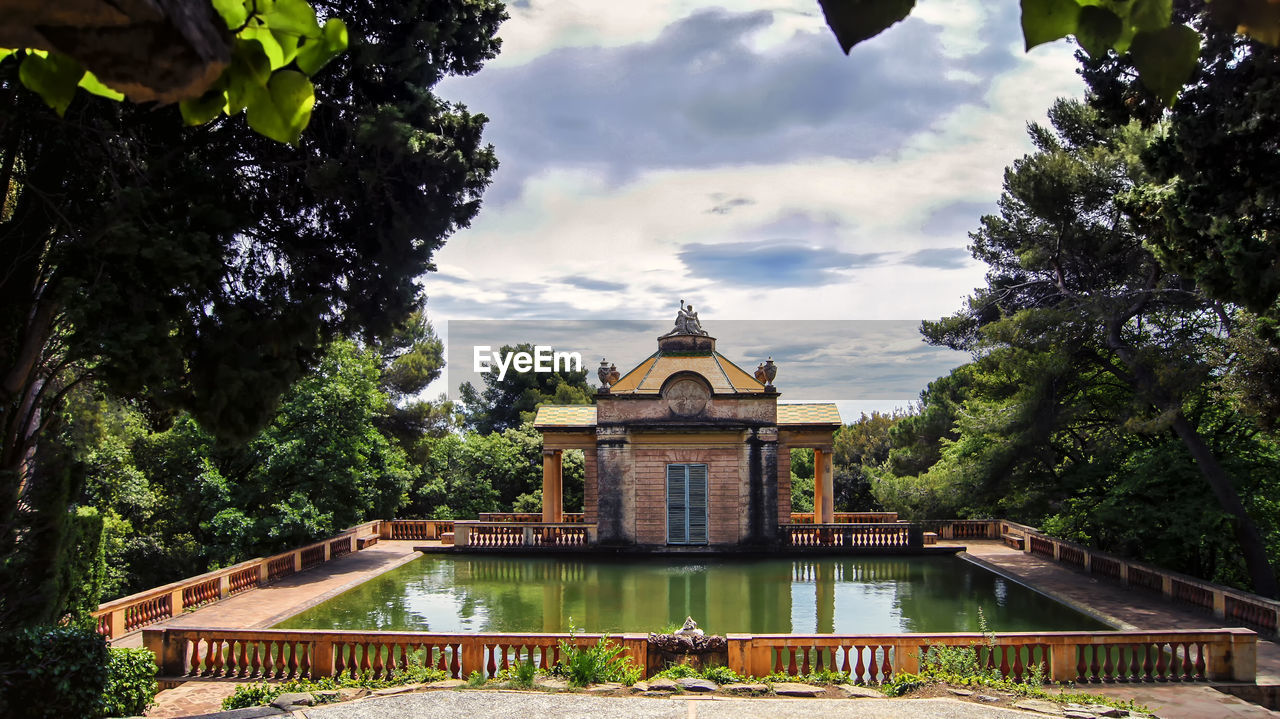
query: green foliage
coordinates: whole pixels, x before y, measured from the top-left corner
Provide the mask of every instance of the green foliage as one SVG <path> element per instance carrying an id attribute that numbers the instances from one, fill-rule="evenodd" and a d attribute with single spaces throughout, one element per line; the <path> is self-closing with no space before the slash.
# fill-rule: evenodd
<path id="1" fill-rule="evenodd" d="M 350 688 L 377 689 L 406 684 L 438 681 L 448 677 L 446 672 L 424 665 L 423 650 L 409 654 L 408 667 L 394 672 L 389 679 L 375 679 L 369 671 L 356 676 L 344 675 L 338 678 L 324 677 L 315 680 L 304 678 L 273 684 L 265 682 L 237 685 L 232 695 L 223 699 L 222 710 L 228 710 L 267 705 L 283 693 L 305 693 Z"/>
<path id="2" fill-rule="evenodd" d="M 978 647 L 958 647 L 932 646 L 920 656 L 921 671 L 917 674 L 903 672 L 894 674 L 890 680 L 879 687 L 887 696 L 898 697 L 912 693 L 927 685 L 940 684 L 964 687 L 978 687 L 1013 694 L 1017 696 L 1046 700 L 1061 703 L 1099 704 L 1141 713 L 1149 713 L 1148 709 L 1129 700 L 1121 700 L 1106 696 L 1070 691 L 1069 685 L 1060 685 L 1055 692 L 1045 691 L 1043 665 L 1030 667 L 1022 682 L 1001 675 L 998 669 L 987 668 Z"/>
<path id="3" fill-rule="evenodd" d="M 29 717 L 33 719 L 71 717 L 98 717 L 103 715 L 109 676 L 109 653 L 105 640 L 92 629 L 67 625 L 63 626 L 40 626 L 0 633 L 0 715 Z"/>
<path id="4" fill-rule="evenodd" d="M 496 364 L 489 373 L 483 376 L 483 390 L 478 390 L 469 382 L 463 384 L 460 390 L 460 397 L 464 405 L 467 426 L 481 434 L 488 434 L 518 427 L 523 423 L 531 421 L 538 406 L 542 404 L 593 404 L 592 389 L 587 380 L 587 370 L 573 371 L 563 369 L 555 372 L 517 372 L 510 368 L 500 380 Z M 533 353 L 534 347 L 529 343 L 523 343 L 513 346 L 504 344 L 499 351 L 504 356 L 517 352 Z"/>
<path id="5" fill-rule="evenodd" d="M 807 477 L 799 476 L 793 473 L 791 477 L 791 508 L 793 512 L 814 512 L 814 501 L 815 481 L 812 475 Z"/>
<path id="6" fill-rule="evenodd" d="M 1136 124 L 1112 127 L 1093 108 L 1063 100 L 1050 109 L 1051 128 L 1032 126 L 1030 135 L 1038 150 L 1007 169 L 999 214 L 985 217 L 972 237 L 974 255 L 988 264 L 987 286 L 975 292 L 961 313 L 921 327 L 928 341 L 974 352 L 978 358 L 927 388 L 919 415 L 905 418 L 889 432 L 894 445 L 884 470 L 873 473 L 872 490 L 881 504 L 909 518 L 1010 517 L 1089 539 L 1089 544 L 1154 561 L 1167 567 L 1270 593 L 1269 564 L 1279 553 L 1280 535 L 1273 526 L 1271 504 L 1275 441 L 1234 410 L 1220 383 L 1232 363 L 1224 338 L 1231 317 L 1186 279 L 1163 270 L 1150 250 L 1151 223 L 1128 210 L 1126 197 L 1151 179 L 1141 158 L 1155 135 Z M 1160 515 L 1130 520 L 1154 501 L 1162 507 Z"/>
<path id="7" fill-rule="evenodd" d="M 478 688 L 483 687 L 486 683 L 486 679 L 483 673 L 479 669 L 471 672 L 466 681 L 469 688 Z"/>
<path id="8" fill-rule="evenodd" d="M 875 36 L 895 23 L 905 19 L 915 5 L 915 0 L 874 0 L 870 2 L 861 2 L 846 0 L 818 0 L 828 25 L 833 31 L 846 55 L 857 43 Z"/>
<path id="9" fill-rule="evenodd" d="M 150 650 L 112 647 L 109 651 L 106 686 L 104 691 L 105 703 L 104 714 L 109 717 L 140 716 L 150 707 L 157 690 L 155 678 L 158 669 L 153 655 Z"/>
<path id="10" fill-rule="evenodd" d="M 579 647 L 574 640 L 575 631 L 571 629 L 569 639 L 559 640 L 560 662 L 553 667 L 552 672 L 567 679 L 572 686 L 584 686 L 597 683 L 616 682 L 629 686 L 640 680 L 643 670 L 626 653 L 623 647 L 602 636 L 594 645 Z"/>
<path id="11" fill-rule="evenodd" d="M 316 95 L 309 77 L 346 50 L 349 38 L 344 22 L 331 16 L 321 27 L 315 9 L 304 0 L 211 0 L 232 35 L 232 62 L 202 96 L 179 102 L 182 118 L 189 124 L 205 124 L 222 112 L 232 116 L 246 109 L 249 127 L 263 135 L 286 144 L 295 144 L 308 123 Z M 115 100 L 123 100 L 124 94 L 109 87 L 67 55 L 32 49 L 0 52 L 0 61 L 13 54 L 21 60 L 20 77 L 23 85 L 38 95 L 61 116 L 66 112 L 79 86 L 91 93 Z"/>
<path id="12" fill-rule="evenodd" d="M 700 671 L 695 667 L 689 664 L 683 663 L 676 663 L 665 668 L 656 674 L 655 678 L 679 679 L 683 678 L 700 677 Z"/>
<path id="13" fill-rule="evenodd" d="M 841 427 L 835 434 L 833 448 L 833 468 L 834 504 L 836 511 L 879 511 L 883 509 L 872 493 L 872 477 L 888 461 L 892 445 L 890 437 L 895 426 L 911 415 L 902 413 L 886 414 L 873 412 L 869 415 L 863 413 L 855 422 Z"/>
<path id="14" fill-rule="evenodd" d="M 791 512 L 815 512 L 814 503 L 815 482 L 814 459 L 815 455 L 813 449 L 791 449 L 790 453 L 791 479 Z"/>
<path id="15" fill-rule="evenodd" d="M 90 614 L 97 606 L 105 572 L 102 550 L 102 519 L 95 510 L 71 505 L 84 483 L 84 473 L 74 460 L 73 454 L 59 438 L 50 438 L 46 452 L 37 456 L 33 472 L 40 480 L 29 483 L 22 504 L 0 504 L 0 622 L 0 631 L 57 623 L 91 626 Z M 0 470 L 0 485 L 9 484 L 16 499 L 15 474 Z"/>
<path id="16" fill-rule="evenodd" d="M 701 673 L 702 677 L 721 685 L 743 682 L 744 678 L 726 666 L 714 666 L 704 668 Z"/>
<path id="17" fill-rule="evenodd" d="M 245 684 L 237 685 L 230 696 L 225 697 L 222 702 L 221 707 L 224 711 L 251 707 L 268 705 L 284 691 L 280 685 L 274 685 L 263 682 L 255 684 Z"/>
<path id="18" fill-rule="evenodd" d="M 1195 69 L 1200 46 L 1200 35 L 1191 28 L 1173 21 L 1172 0 L 1137 0 L 1133 2 L 1098 2 L 1094 0 L 1020 0 L 1022 25 L 1026 50 L 1073 35 L 1091 57 L 1130 53 L 1142 83 L 1167 105 L 1172 105 L 1182 87 L 1189 82 Z M 846 54 L 858 43 L 876 35 L 907 16 L 915 5 L 915 0 L 819 0 L 828 24 Z M 1244 0 L 1238 3 L 1216 2 L 1212 4 L 1220 24 L 1275 44 L 1280 41 L 1280 15 L 1263 0 Z"/>
<path id="19" fill-rule="evenodd" d="M 429 453 L 424 456 L 410 491 L 410 502 L 401 516 L 445 518 L 475 518 L 478 513 L 507 510 L 522 511 L 541 511 L 542 437 L 529 423 L 516 428 L 484 435 L 476 433 L 452 434 L 424 442 Z M 566 511 L 581 511 L 583 501 L 585 473 L 583 453 L 575 450 L 563 453 L 563 473 Z"/>
<path id="20" fill-rule="evenodd" d="M 531 657 L 522 662 L 518 663 L 514 669 L 509 671 L 513 672 L 510 678 L 511 685 L 521 688 L 528 688 L 532 687 L 538 671 Z"/>
<path id="21" fill-rule="evenodd" d="M 1082 72 L 1089 86 L 1092 103 L 1113 122 L 1121 123 L 1135 117 L 1146 124 L 1166 120 L 1165 130 L 1142 158 L 1154 177 L 1125 198 L 1128 209 L 1151 225 L 1150 244 L 1164 266 L 1192 279 L 1212 297 L 1246 308 L 1262 319 L 1262 335 L 1276 341 L 1276 322 L 1280 317 L 1280 264 L 1280 244 L 1276 244 L 1274 156 L 1270 142 L 1280 126 L 1276 106 L 1280 88 L 1275 35 L 1265 40 L 1270 46 L 1237 35 L 1235 23 L 1223 24 L 1217 14 L 1247 5 L 1268 5 L 1254 2 L 1237 3 L 1225 1 L 1181 3 L 1177 10 L 1203 34 L 1204 46 L 1199 58 L 1196 84 L 1188 87 L 1174 107 L 1166 113 L 1131 79 L 1132 67 L 1127 58 L 1086 60 Z M 1275 6 L 1270 6 L 1272 30 L 1280 30 Z M 1242 331 L 1256 324 L 1250 320 L 1241 324 Z"/>

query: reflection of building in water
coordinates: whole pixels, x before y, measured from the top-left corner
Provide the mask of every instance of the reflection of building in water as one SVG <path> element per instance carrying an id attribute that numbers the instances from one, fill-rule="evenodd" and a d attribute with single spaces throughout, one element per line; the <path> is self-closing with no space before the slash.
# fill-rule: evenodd
<path id="1" fill-rule="evenodd" d="M 760 365 L 753 376 L 716 351 L 716 340 L 703 331 L 693 309 L 683 306 L 675 330 L 657 339 L 657 351 L 625 375 L 602 363 L 599 373 L 602 386 L 594 406 L 541 406 L 534 421 L 544 440 L 543 522 L 562 522 L 562 451 L 579 448 L 585 455 L 584 520 L 597 526 L 598 540 L 604 544 L 676 545 L 771 545 L 779 540 L 779 524 L 791 522 L 789 449 L 815 449 L 815 512 L 817 521 L 829 523 L 834 519 L 831 454 L 833 434 L 842 422 L 834 404 L 781 404 L 773 382 L 777 369 L 771 360 Z"/>

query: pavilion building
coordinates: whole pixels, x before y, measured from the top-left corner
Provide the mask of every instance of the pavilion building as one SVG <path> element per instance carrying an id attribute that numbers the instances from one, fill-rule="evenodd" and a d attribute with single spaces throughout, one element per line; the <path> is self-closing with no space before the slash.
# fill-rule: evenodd
<path id="1" fill-rule="evenodd" d="M 790 449 L 811 447 L 815 452 L 815 522 L 833 522 L 832 442 L 841 420 L 835 404 L 781 403 L 772 381 L 777 371 L 771 360 L 750 374 L 716 351 L 716 339 L 702 330 L 695 313 L 683 306 L 675 329 L 657 340 L 657 351 L 624 375 L 601 364 L 601 387 L 592 406 L 540 406 L 534 422 L 544 439 L 543 522 L 563 520 L 562 451 L 577 448 L 585 453 L 584 522 L 596 524 L 599 544 L 662 546 L 672 545 L 767 546 L 779 543 L 779 525 L 791 522 Z"/>

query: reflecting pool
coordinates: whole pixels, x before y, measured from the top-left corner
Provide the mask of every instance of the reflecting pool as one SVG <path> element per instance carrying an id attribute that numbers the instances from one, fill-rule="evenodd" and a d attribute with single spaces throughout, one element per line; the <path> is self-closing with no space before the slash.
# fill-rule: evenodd
<path id="1" fill-rule="evenodd" d="M 427 555 L 358 586 L 280 624 L 278 628 L 396 630 L 452 632 L 565 632 L 572 626 L 589 632 L 658 631 L 692 616 L 711 633 L 827 633 L 858 634 L 979 631 L 979 608 L 992 631 L 1106 630 L 1110 627 L 1051 599 L 961 559 L 949 556 L 788 559 L 693 559 L 651 558 L 605 559 Z"/>

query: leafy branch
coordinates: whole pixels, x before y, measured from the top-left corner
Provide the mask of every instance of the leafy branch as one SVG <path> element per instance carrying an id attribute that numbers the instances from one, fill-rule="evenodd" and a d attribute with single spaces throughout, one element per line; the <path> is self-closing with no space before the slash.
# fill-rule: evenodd
<path id="1" fill-rule="evenodd" d="M 185 124 L 202 125 L 223 114 L 231 117 L 244 111 L 251 130 L 282 143 L 296 144 L 309 122 L 316 95 L 310 77 L 348 48 L 348 31 L 342 20 L 330 17 L 322 26 L 313 7 L 304 0 L 210 0 L 232 38 L 231 62 L 201 96 L 180 101 L 179 106 Z M 0 63 L 14 56 L 20 63 L 19 78 L 23 85 L 36 93 L 61 116 L 65 113 L 78 88 L 118 102 L 126 95 L 106 84 L 68 55 L 30 48 L 26 49 L 0 49 Z"/>
<path id="2" fill-rule="evenodd" d="M 1173 21 L 1172 0 L 1020 0 L 1022 25 L 1026 50 L 1070 36 L 1092 57 L 1097 58 L 1113 51 L 1120 55 L 1129 54 L 1143 84 L 1169 107 L 1194 71 L 1201 48 L 1200 35 L 1194 28 Z M 908 17 L 917 0 L 818 0 L 828 23 L 846 55 L 852 47 Z M 1210 15 L 1216 23 L 1267 44 L 1280 47 L 1280 4 L 1269 0 L 1213 0 L 1209 3 Z"/>

